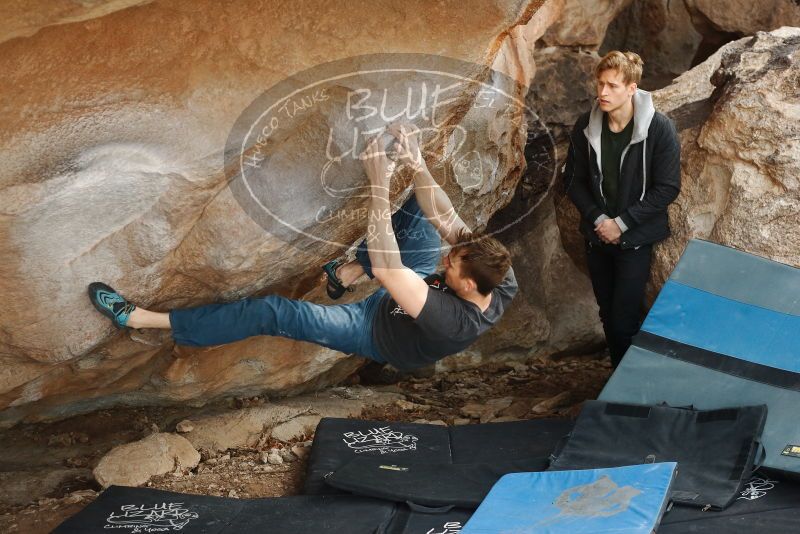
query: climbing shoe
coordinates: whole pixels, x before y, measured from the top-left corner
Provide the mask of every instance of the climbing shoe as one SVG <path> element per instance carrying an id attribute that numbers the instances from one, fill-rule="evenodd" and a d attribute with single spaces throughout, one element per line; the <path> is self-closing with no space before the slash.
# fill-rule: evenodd
<path id="1" fill-rule="evenodd" d="M 129 302 L 108 285 L 98 282 L 93 282 L 88 287 L 88 294 L 91 301 L 95 308 L 101 313 L 110 319 L 117 328 L 125 328 L 131 313 L 136 307 L 134 304 Z"/>
<path id="2" fill-rule="evenodd" d="M 336 275 L 336 271 L 340 264 L 339 260 L 334 260 L 321 267 L 327 276 L 327 280 L 326 291 L 329 297 L 333 300 L 337 300 L 346 292 L 352 292 L 355 290 L 351 287 L 345 287 L 341 281 Z"/>

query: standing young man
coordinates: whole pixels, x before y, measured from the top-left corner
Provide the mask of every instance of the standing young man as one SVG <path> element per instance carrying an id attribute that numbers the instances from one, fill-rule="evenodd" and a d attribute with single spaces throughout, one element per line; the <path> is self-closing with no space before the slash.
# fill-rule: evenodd
<path id="1" fill-rule="evenodd" d="M 630 345 L 632 336 L 638 331 L 645 288 L 650 273 L 652 244 L 670 236 L 667 207 L 678 195 L 680 188 L 680 143 L 674 126 L 668 118 L 655 110 L 650 93 L 639 89 L 643 63 L 640 57 L 632 52 L 612 51 L 603 57 L 595 69 L 597 99 L 591 110 L 580 117 L 573 128 L 565 175 L 567 193 L 580 212 L 580 230 L 585 238 L 588 267 L 613 366 L 617 366 Z"/>
<path id="2" fill-rule="evenodd" d="M 388 129 L 398 140 L 398 163 L 410 166 L 414 172 L 414 195 L 393 215 L 389 199 L 389 184 L 397 163 L 389 160 L 378 144 L 377 138 L 370 142 L 362 158 L 371 189 L 366 241 L 359 248 L 356 261 L 343 266 L 337 274 L 337 282 L 348 284 L 365 273 L 377 279 L 383 287 L 366 299 L 356 303 L 327 306 L 275 295 L 163 312 L 145 310 L 128 301 L 112 288 L 100 282 L 90 284 L 88 290 L 92 304 L 118 327 L 171 329 L 175 344 L 193 346 L 219 345 L 258 335 L 281 336 L 314 343 L 346 353 L 353 353 L 406 370 L 427 366 L 444 357 L 465 349 L 499 320 L 518 290 L 508 251 L 495 238 L 471 232 L 455 211 L 446 194 L 432 178 L 421 155 L 416 137 L 397 124 Z M 444 273 L 435 273 L 441 252 L 441 237 L 453 247 L 444 258 Z"/>

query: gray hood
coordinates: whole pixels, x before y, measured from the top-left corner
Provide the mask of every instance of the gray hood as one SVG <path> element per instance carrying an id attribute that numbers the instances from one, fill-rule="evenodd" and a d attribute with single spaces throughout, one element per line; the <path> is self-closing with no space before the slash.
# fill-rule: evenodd
<path id="1" fill-rule="evenodd" d="M 655 109 L 652 100 L 651 93 L 645 90 L 637 89 L 633 96 L 634 116 L 634 128 L 631 139 L 630 144 L 634 144 L 646 140 L 650 124 L 655 113 Z M 601 145 L 602 123 L 604 113 L 599 107 L 597 101 L 594 102 L 590 115 L 588 125 L 583 131 L 591 147 L 594 149 L 597 159 L 598 168 L 602 169 L 601 160 Z"/>
<path id="2" fill-rule="evenodd" d="M 645 143 L 642 153 L 642 163 L 643 171 L 641 201 L 644 197 L 646 189 L 646 142 L 650 125 L 655 113 L 651 93 L 637 88 L 633 96 L 634 116 L 634 127 L 629 145 L 641 142 Z M 583 131 L 588 141 L 590 147 L 594 149 L 596 156 L 597 167 L 602 170 L 601 155 L 601 139 L 604 113 L 599 107 L 596 100 L 590 113 L 588 125 Z M 616 220 L 624 232 L 627 228 L 618 216 Z M 601 195 L 603 195 L 602 180 L 599 185 Z M 627 146 L 622 157 L 627 153 Z"/>

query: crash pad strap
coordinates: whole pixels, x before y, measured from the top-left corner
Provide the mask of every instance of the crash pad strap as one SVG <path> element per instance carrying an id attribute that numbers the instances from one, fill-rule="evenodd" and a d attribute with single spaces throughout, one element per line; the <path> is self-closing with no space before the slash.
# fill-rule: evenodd
<path id="1" fill-rule="evenodd" d="M 633 345 L 649 351 L 727 374 L 781 388 L 800 392 L 800 373 L 789 371 L 726 355 L 671 339 L 646 331 L 640 331 L 633 339 Z"/>

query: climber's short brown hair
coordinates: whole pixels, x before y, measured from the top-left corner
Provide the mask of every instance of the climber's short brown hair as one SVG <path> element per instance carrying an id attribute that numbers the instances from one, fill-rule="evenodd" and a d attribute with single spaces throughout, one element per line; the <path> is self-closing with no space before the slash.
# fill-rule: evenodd
<path id="1" fill-rule="evenodd" d="M 461 229 L 456 236 L 457 242 L 452 248 L 452 252 L 456 253 L 461 258 L 461 267 L 463 275 L 472 279 L 476 282 L 478 292 L 483 295 L 488 295 L 502 281 L 511 265 L 511 256 L 507 249 L 496 239 L 480 232 L 470 232 L 465 229 Z"/>
<path id="2" fill-rule="evenodd" d="M 639 84 L 641 80 L 643 67 L 643 62 L 641 58 L 638 54 L 629 51 L 623 52 L 616 50 L 608 52 L 600 61 L 595 68 L 595 77 L 599 78 L 600 74 L 607 70 L 616 70 L 622 74 L 625 85 L 633 83 Z"/>

